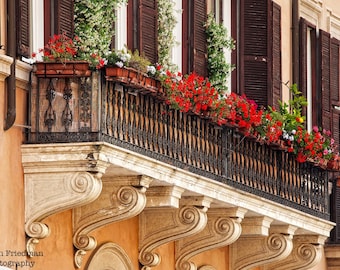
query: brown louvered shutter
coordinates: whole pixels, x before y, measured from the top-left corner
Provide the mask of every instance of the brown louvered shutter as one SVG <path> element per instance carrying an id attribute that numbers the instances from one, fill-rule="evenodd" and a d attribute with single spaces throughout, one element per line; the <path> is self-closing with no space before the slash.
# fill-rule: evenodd
<path id="1" fill-rule="evenodd" d="M 273 47 L 272 52 L 273 56 L 272 65 L 272 76 L 273 80 L 272 87 L 273 88 L 272 93 L 272 100 L 270 103 L 276 108 L 280 107 L 278 101 L 282 99 L 282 85 L 281 80 L 282 82 L 281 61 L 281 7 L 277 4 L 273 2 L 272 9 L 273 7 L 272 16 L 272 20 L 273 24 L 272 31 L 272 45 Z"/>
<path id="2" fill-rule="evenodd" d="M 338 39 L 332 37 L 331 41 L 330 58 L 330 89 L 331 101 L 332 105 L 338 106 L 340 105 L 339 84 L 340 61 L 340 43 Z M 340 145 L 340 126 L 339 120 L 340 122 L 339 115 L 340 111 L 336 109 L 332 109 L 333 111 L 332 118 L 332 134 L 336 144 Z"/>
<path id="3" fill-rule="evenodd" d="M 148 58 L 152 63 L 156 63 L 158 61 L 157 30 L 158 29 L 157 22 L 158 15 L 157 8 L 157 0 L 140 0 L 139 11 L 139 48 L 140 52 L 144 54 L 144 56 Z"/>
<path id="4" fill-rule="evenodd" d="M 307 94 L 307 24 L 304 18 L 300 18 L 299 38 L 300 66 L 299 83 L 298 87 L 299 89 L 306 98 Z"/>
<path id="5" fill-rule="evenodd" d="M 74 1 L 72 0 L 57 0 L 55 3 L 55 34 L 66 33 L 67 36 L 73 38 L 74 32 Z"/>
<path id="6" fill-rule="evenodd" d="M 207 76 L 207 61 L 206 56 L 207 58 L 206 36 L 204 24 L 206 23 L 207 19 L 207 6 L 205 0 L 201 0 L 197 1 L 192 1 L 193 23 L 193 30 L 192 34 L 193 44 L 192 52 L 193 58 L 193 63 L 192 69 L 198 74 L 205 77 Z"/>
<path id="7" fill-rule="evenodd" d="M 319 38 L 320 57 L 321 65 L 321 90 L 322 122 L 322 126 L 324 129 L 331 130 L 332 128 L 332 120 L 331 122 L 332 115 L 331 98 L 330 93 L 331 95 L 330 88 L 330 48 L 331 50 L 330 41 L 330 34 L 320 29 Z"/>
<path id="8" fill-rule="evenodd" d="M 30 57 L 30 17 L 29 0 L 15 0 L 16 2 L 16 7 L 17 15 L 16 13 L 17 37 L 17 55 L 19 56 Z"/>
<path id="9" fill-rule="evenodd" d="M 240 28 L 240 66 L 238 67 L 240 75 L 240 93 L 245 95 L 249 98 L 253 100 L 258 104 L 264 106 L 270 104 L 269 95 L 270 97 L 272 88 L 271 83 L 271 74 L 270 70 L 272 65 L 272 60 L 269 56 L 271 55 L 271 46 L 268 46 L 271 40 L 269 37 L 271 26 L 271 9 L 270 7 L 271 1 L 267 0 L 246 0 L 241 1 Z"/>

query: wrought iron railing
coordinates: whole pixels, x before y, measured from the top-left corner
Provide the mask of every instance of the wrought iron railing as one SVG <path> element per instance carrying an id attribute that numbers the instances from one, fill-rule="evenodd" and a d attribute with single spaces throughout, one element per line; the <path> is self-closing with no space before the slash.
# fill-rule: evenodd
<path id="1" fill-rule="evenodd" d="M 250 139 L 245 137 L 235 129 L 226 127 L 222 128 L 214 124 L 208 119 L 170 109 L 160 97 L 156 97 L 143 88 L 108 80 L 96 73 L 90 78 L 38 78 L 36 87 L 33 87 L 30 99 L 31 123 L 32 127 L 27 143 L 43 143 L 104 141 L 142 154 L 207 177 L 248 192 L 294 208 L 324 219 L 329 219 L 328 172 L 309 163 L 299 163 L 288 153 Z"/>

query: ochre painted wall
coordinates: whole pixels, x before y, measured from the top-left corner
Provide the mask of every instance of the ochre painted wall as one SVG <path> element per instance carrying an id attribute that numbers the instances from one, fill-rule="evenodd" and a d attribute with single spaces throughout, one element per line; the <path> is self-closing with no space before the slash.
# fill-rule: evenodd
<path id="1" fill-rule="evenodd" d="M 0 266 L 9 266 L 10 261 L 26 262 L 27 258 L 22 252 L 25 252 L 24 214 L 24 197 L 23 174 L 21 162 L 21 152 L 20 147 L 23 140 L 23 129 L 15 126 L 4 132 L 4 122 L 6 110 L 5 106 L 6 94 L 4 81 L 0 81 L 0 173 L 0 183 L 1 187 L 0 204 Z M 16 100 L 17 106 L 17 115 L 15 124 L 26 124 L 26 103 L 27 91 L 20 89 L 16 89 L 17 96 Z"/>

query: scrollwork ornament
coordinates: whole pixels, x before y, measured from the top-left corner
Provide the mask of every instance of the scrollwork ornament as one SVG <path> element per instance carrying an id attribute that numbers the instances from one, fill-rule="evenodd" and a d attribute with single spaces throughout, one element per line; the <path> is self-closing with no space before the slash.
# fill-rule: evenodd
<path id="1" fill-rule="evenodd" d="M 137 193 L 135 188 L 131 187 L 122 187 L 117 193 L 117 198 L 119 201 L 120 202 L 125 205 L 130 205 L 134 203 L 138 197 Z"/>
<path id="2" fill-rule="evenodd" d="M 196 265 L 192 262 L 186 261 L 181 262 L 179 265 L 177 265 L 176 269 L 179 270 L 197 270 L 197 269 Z"/>
<path id="3" fill-rule="evenodd" d="M 31 238 L 27 240 L 26 246 L 27 254 L 29 257 L 33 257 L 35 253 L 35 248 L 38 243 L 39 243 L 39 240 L 36 238 Z"/>
<path id="4" fill-rule="evenodd" d="M 287 241 L 283 235 L 281 234 L 273 234 L 269 236 L 267 241 L 268 247 L 270 250 L 275 251 L 283 249 L 286 247 Z"/>
<path id="5" fill-rule="evenodd" d="M 196 207 L 182 207 L 179 213 L 179 219 L 182 224 L 192 224 L 197 222 L 197 221 L 200 217 L 200 210 Z"/>
<path id="6" fill-rule="evenodd" d="M 75 240 L 74 243 L 75 247 L 79 249 L 86 250 L 90 250 L 94 249 L 97 245 L 97 242 L 95 238 L 91 236 L 85 235 L 78 235 Z"/>
<path id="7" fill-rule="evenodd" d="M 74 261 L 75 265 L 78 269 L 81 268 L 82 263 L 83 259 L 86 254 L 86 251 L 82 250 L 78 250 L 78 252 L 77 250 L 74 257 Z"/>
<path id="8" fill-rule="evenodd" d="M 139 259 L 140 263 L 146 267 L 154 267 L 158 265 L 159 265 L 160 261 L 161 261 L 161 257 L 156 253 L 148 252 L 143 252 Z M 151 269 L 149 268 L 144 268 L 147 269 Z M 143 267 L 142 269 L 144 269 Z"/>
<path id="9" fill-rule="evenodd" d="M 79 173 L 74 177 L 72 178 L 70 183 L 71 185 L 71 189 L 76 192 L 79 193 L 83 193 L 87 191 L 90 184 L 92 180 L 92 176 L 88 175 L 88 173 Z"/>
<path id="10" fill-rule="evenodd" d="M 32 222 L 26 226 L 26 234 L 32 238 L 44 238 L 48 236 L 50 232 L 49 227 L 45 224 L 41 222 Z"/>
<path id="11" fill-rule="evenodd" d="M 302 244 L 297 250 L 297 254 L 300 259 L 304 261 L 313 261 L 317 256 L 316 246 L 312 244 Z"/>

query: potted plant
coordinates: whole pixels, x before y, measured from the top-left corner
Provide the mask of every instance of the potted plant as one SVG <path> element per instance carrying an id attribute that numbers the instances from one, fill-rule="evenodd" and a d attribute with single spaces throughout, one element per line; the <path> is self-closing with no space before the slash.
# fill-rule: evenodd
<path id="1" fill-rule="evenodd" d="M 89 69 L 89 62 L 83 59 L 81 60 L 77 58 L 78 52 L 78 45 L 79 41 L 76 37 L 74 42 L 74 40 L 68 37 L 67 37 L 65 33 L 53 35 L 45 46 L 37 53 L 33 53 L 32 56 L 36 61 L 35 63 L 36 69 L 36 75 L 39 77 L 55 77 L 86 76 L 90 76 L 91 73 Z"/>

